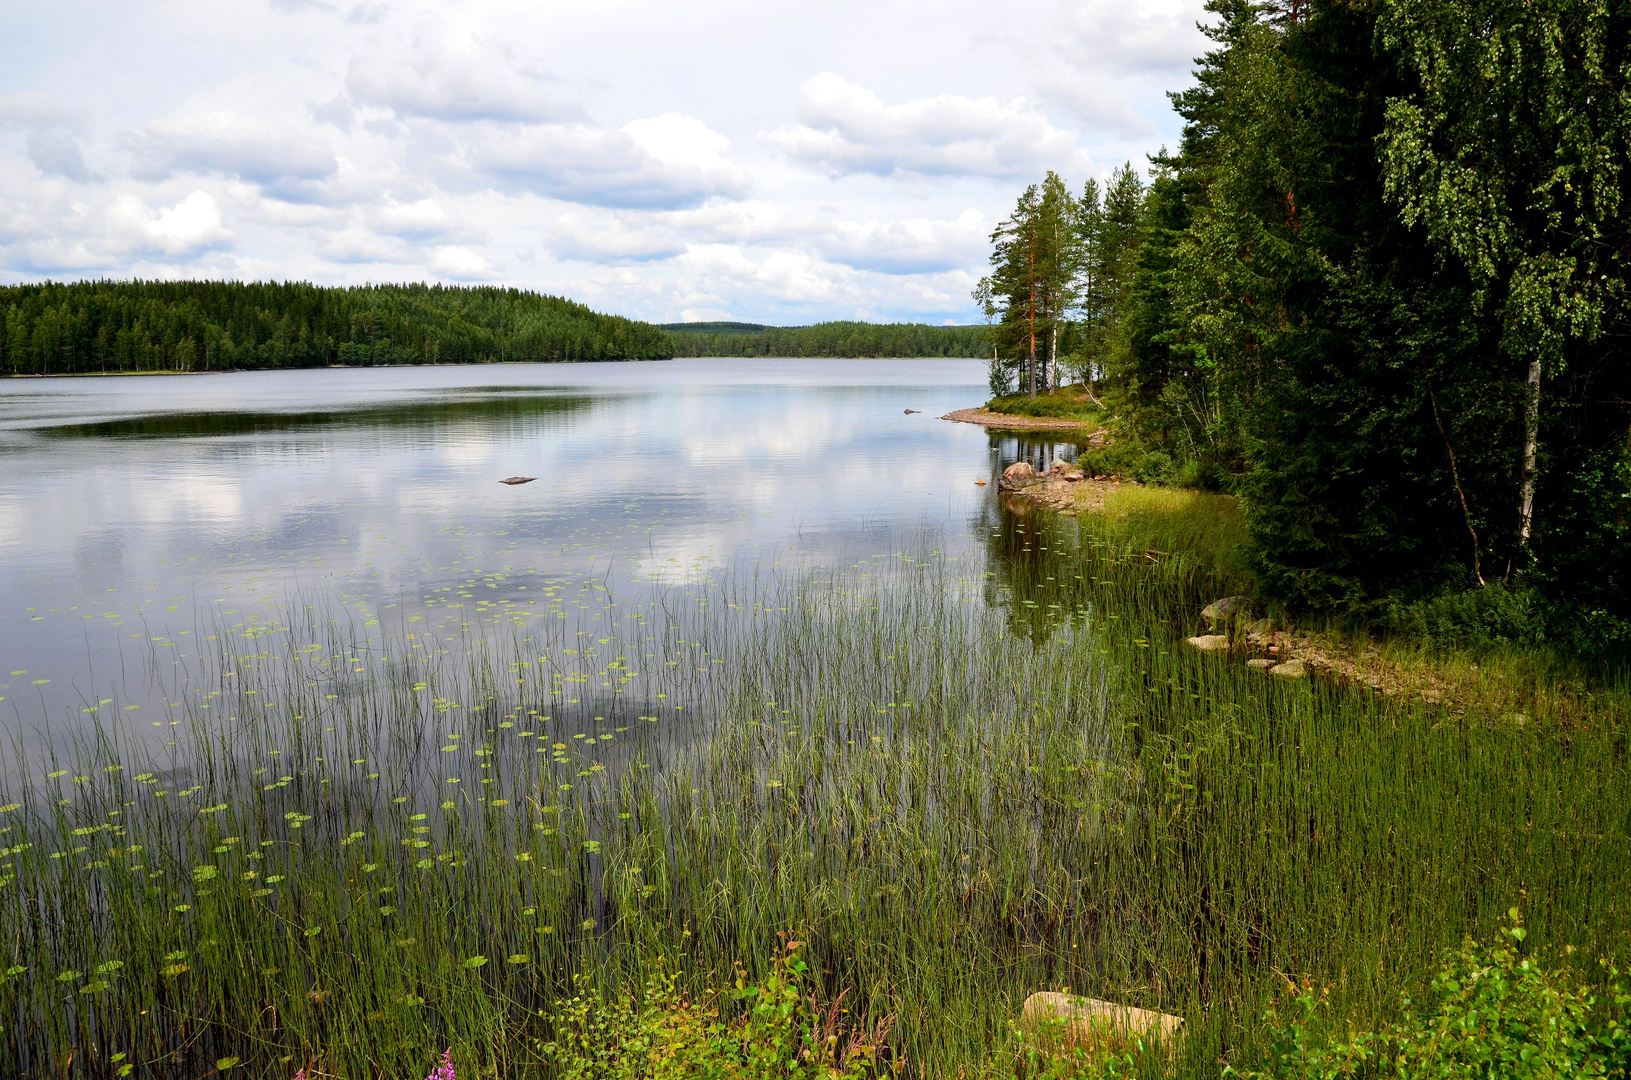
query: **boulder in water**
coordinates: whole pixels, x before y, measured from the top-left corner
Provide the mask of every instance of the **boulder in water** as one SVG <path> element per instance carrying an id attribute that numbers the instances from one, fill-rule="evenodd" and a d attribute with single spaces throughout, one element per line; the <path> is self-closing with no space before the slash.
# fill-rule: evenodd
<path id="1" fill-rule="evenodd" d="M 1002 474 L 1002 480 L 1015 481 L 1027 480 L 1035 478 L 1037 474 L 1029 462 L 1021 461 L 1008 466 Z"/>
<path id="2" fill-rule="evenodd" d="M 1202 635 L 1185 639 L 1187 644 L 1196 649 L 1203 652 L 1226 650 L 1229 645 L 1229 638 L 1225 635 Z"/>
<path id="3" fill-rule="evenodd" d="M 1237 616 L 1250 610 L 1252 602 L 1248 596 L 1229 596 L 1217 600 L 1202 609 L 1202 617 L 1214 623 L 1232 620 Z"/>
<path id="4" fill-rule="evenodd" d="M 508 485 L 518 485 L 532 482 L 537 479 L 533 477 L 512 476 L 501 480 L 498 482 Z"/>
<path id="5" fill-rule="evenodd" d="M 1021 1025 L 1055 1040 L 1064 1048 L 1080 1047 L 1086 1049 L 1125 1042 L 1130 1039 L 1170 1040 L 1176 1037 L 1183 1024 L 1183 1018 L 1174 1015 L 1123 1005 L 1104 1000 L 1053 992 L 1042 992 L 1031 995 L 1022 1006 Z"/>

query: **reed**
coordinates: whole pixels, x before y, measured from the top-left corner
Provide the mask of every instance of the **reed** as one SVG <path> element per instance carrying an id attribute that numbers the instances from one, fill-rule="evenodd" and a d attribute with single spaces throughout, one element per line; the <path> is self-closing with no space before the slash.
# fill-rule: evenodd
<path id="1" fill-rule="evenodd" d="M 227 632 L 177 708 L 172 748 L 109 722 L 54 761 L 19 759 L 1 810 L 0 1054 L 29 1076 L 199 1076 L 216 1069 L 251 1076 L 421 1077 L 449 1046 L 461 1077 L 550 1076 L 555 1002 L 576 992 L 637 995 L 664 971 L 698 992 L 768 975 L 786 930 L 800 936 L 816 994 L 895 1024 L 882 1062 L 915 1077 L 1005 1070 L 1012 1060 L 1011 1020 L 1028 993 L 1063 988 L 1185 1015 L 1185 1042 L 1139 1066 L 1146 1074 L 1215 1075 L 1223 1063 L 1252 1067 L 1269 1051 L 1260 1017 L 1295 978 L 1327 988 L 1333 1013 L 1363 1023 L 1386 1021 L 1465 933 L 1490 934 L 1516 903 L 1535 943 L 1624 956 L 1631 916 L 1624 687 L 1601 687 L 1586 713 L 1515 727 L 1497 715 L 1394 700 L 1323 682 L 1279 683 L 1176 644 L 1234 572 L 1223 549 L 1188 558 L 1149 552 L 1115 515 L 1081 522 L 1007 520 L 992 529 L 990 560 L 960 563 L 914 549 L 823 571 L 774 562 L 736 567 L 624 606 L 585 582 L 603 621 L 473 619 L 446 641 L 403 627 L 371 654 L 319 605 L 289 604 L 287 624 Z"/>

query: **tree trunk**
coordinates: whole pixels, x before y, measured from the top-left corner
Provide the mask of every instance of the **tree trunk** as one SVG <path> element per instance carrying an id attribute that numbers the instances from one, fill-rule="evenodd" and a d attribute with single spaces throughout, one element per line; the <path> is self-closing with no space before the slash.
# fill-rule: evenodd
<path id="1" fill-rule="evenodd" d="M 1057 392 L 1059 388 L 1059 375 L 1057 359 L 1057 344 L 1058 330 L 1056 325 L 1051 331 L 1050 352 L 1051 390 Z"/>
<path id="2" fill-rule="evenodd" d="M 1034 399 L 1037 395 L 1036 360 L 1036 330 L 1035 326 L 1036 302 L 1034 236 L 1033 234 L 1030 255 L 1030 301 L 1028 309 L 1029 338 L 1028 387 L 1029 397 Z"/>
<path id="3" fill-rule="evenodd" d="M 1541 367 L 1538 357 L 1531 360 L 1527 378 L 1525 408 L 1525 438 L 1520 493 L 1520 538 L 1523 545 L 1527 547 L 1532 532 L 1533 500 L 1535 485 L 1539 419 Z"/>

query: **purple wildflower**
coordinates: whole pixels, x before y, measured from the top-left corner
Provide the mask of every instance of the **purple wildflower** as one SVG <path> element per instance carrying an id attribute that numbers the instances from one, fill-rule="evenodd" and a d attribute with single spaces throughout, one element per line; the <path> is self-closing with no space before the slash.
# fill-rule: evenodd
<path id="1" fill-rule="evenodd" d="M 444 1051 L 440 1065 L 425 1080 L 457 1080 L 451 1058 L 451 1048 Z"/>

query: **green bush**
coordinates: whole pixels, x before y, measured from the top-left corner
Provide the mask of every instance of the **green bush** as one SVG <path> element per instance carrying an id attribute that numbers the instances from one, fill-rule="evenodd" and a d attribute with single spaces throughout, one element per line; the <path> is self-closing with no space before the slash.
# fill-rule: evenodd
<path id="1" fill-rule="evenodd" d="M 1117 442 L 1101 448 L 1086 448 L 1079 454 L 1078 465 L 1088 476 L 1112 476 L 1147 484 L 1168 483 L 1178 471 L 1171 456 L 1165 451 L 1148 449 L 1135 442 Z"/>
<path id="2" fill-rule="evenodd" d="M 1393 599 L 1387 601 L 1381 621 L 1385 629 L 1439 648 L 1477 648 L 1497 644 L 1538 644 L 1546 638 L 1542 613 L 1544 609 L 1539 595 L 1531 589 L 1509 588 L 1497 582 L 1480 587 L 1446 592 L 1431 597 L 1409 602 Z"/>
<path id="3" fill-rule="evenodd" d="M 1226 1072 L 1256 1080 L 1382 1080 L 1447 1080 L 1464 1077 L 1509 1080 L 1562 1080 L 1566 1078 L 1623 1078 L 1631 1074 L 1631 1034 L 1625 1025 L 1631 992 L 1615 968 L 1605 965 L 1604 987 L 1596 991 L 1575 984 L 1570 970 L 1545 968 L 1538 957 L 1520 955 L 1526 933 L 1517 910 L 1511 910 L 1512 925 L 1501 932 L 1506 941 L 1490 949 L 1468 941 L 1433 980 L 1425 1010 L 1417 1013 L 1407 997 L 1403 1020 L 1379 1032 L 1347 1032 L 1345 1038 L 1332 1037 L 1322 1001 L 1306 984 L 1293 1003 L 1294 1015 L 1284 1025 L 1271 1013 L 1273 1055 L 1268 1071 Z"/>
<path id="4" fill-rule="evenodd" d="M 799 942 L 789 942 L 762 983 L 752 986 L 740 972 L 734 989 L 696 1001 L 679 992 L 673 974 L 652 976 L 640 1001 L 627 989 L 608 1000 L 590 992 L 583 976 L 574 978 L 575 996 L 557 1003 L 549 1018 L 556 1030 L 556 1038 L 539 1046 L 562 1080 L 858 1080 L 874 1070 L 880 1047 L 892 1027 L 889 1020 L 859 1025 L 848 1023 L 838 1001 L 823 1009 L 803 992 L 809 969 L 798 954 Z M 730 1020 L 721 1019 L 716 1000 L 730 997 L 743 1005 L 740 1015 Z"/>
<path id="5" fill-rule="evenodd" d="M 1099 424 L 1102 412 L 1084 395 L 1071 388 L 1065 388 L 1060 391 L 1042 394 L 1033 399 L 1025 393 L 994 397 L 985 406 L 989 411 L 1016 416 L 1080 420 L 1085 424 Z"/>

